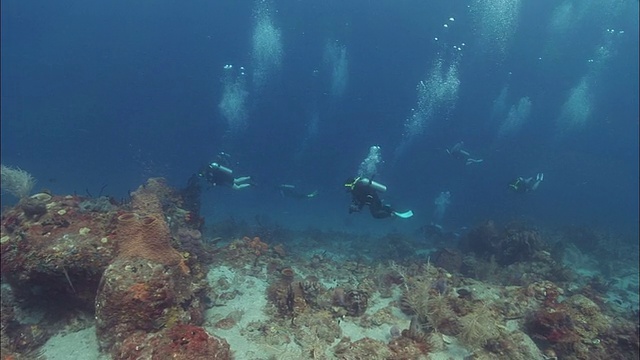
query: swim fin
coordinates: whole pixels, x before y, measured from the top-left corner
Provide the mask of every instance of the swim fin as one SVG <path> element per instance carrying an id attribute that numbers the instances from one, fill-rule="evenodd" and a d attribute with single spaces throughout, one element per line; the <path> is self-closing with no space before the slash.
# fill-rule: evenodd
<path id="1" fill-rule="evenodd" d="M 395 216 L 405 219 L 409 218 L 413 216 L 413 211 L 409 210 L 410 211 L 402 212 L 403 213 L 398 212 L 394 212 Z"/>

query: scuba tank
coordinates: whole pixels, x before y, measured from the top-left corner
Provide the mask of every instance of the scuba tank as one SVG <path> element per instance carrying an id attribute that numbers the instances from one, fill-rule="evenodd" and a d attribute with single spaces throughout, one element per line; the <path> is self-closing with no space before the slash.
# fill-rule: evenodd
<path id="1" fill-rule="evenodd" d="M 229 175 L 232 175 L 233 173 L 234 172 L 230 169 L 215 162 L 212 163 L 208 166 L 213 169 L 218 169 L 225 173 Z"/>
<path id="2" fill-rule="evenodd" d="M 362 178 L 358 180 L 358 183 L 369 186 L 375 190 L 380 192 L 384 192 L 388 189 L 387 188 L 386 186 L 380 183 L 374 181 L 367 178 Z"/>

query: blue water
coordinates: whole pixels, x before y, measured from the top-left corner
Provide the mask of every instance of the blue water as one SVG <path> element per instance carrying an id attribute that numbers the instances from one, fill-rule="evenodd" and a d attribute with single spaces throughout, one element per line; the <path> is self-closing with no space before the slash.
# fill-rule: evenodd
<path id="1" fill-rule="evenodd" d="M 443 227 L 458 229 L 488 219 L 503 221 L 525 219 L 548 225 L 593 225 L 638 235 L 638 2 L 634 0 L 519 1 L 520 7 L 507 11 L 512 1 L 487 0 L 467 1 L 304 1 L 284 0 L 261 3 L 249 1 L 159 1 L 125 2 L 71 1 L 39 2 L 8 0 L 1 3 L 2 49 L 2 163 L 27 170 L 39 180 L 34 191 L 45 188 L 57 193 L 107 194 L 121 199 L 151 176 L 164 176 L 176 187 L 184 186 L 188 178 L 224 150 L 233 156 L 235 173 L 252 176 L 259 186 L 241 191 L 219 188 L 204 191 L 202 212 L 210 223 L 234 216 L 250 219 L 259 214 L 291 227 L 345 228 L 355 231 L 412 231 L 433 221 L 434 199 L 443 191 L 451 191 L 451 203 L 442 217 Z M 348 216 L 349 195 L 343 191 L 343 180 L 355 174 L 371 145 L 381 145 L 383 161 L 375 178 L 389 187 L 383 197 L 400 210 L 412 209 L 416 215 L 410 220 L 372 220 L 367 212 Z M 459 85 L 454 101 L 430 114 L 421 133 L 404 142 L 405 122 L 418 102 L 417 84 L 427 78 L 438 59 L 445 70 L 454 63 Z M 247 68 L 246 127 L 233 133 L 218 106 L 224 93 L 223 68 L 227 63 Z M 250 78 L 259 65 L 251 52 L 257 23 L 266 17 L 280 35 L 280 63 L 270 71 L 261 89 Z M 348 60 L 346 88 L 342 95 L 331 94 L 332 64 L 322 60 L 328 42 L 345 46 Z M 532 103 L 530 113 L 517 129 L 498 135 L 511 106 L 526 96 Z M 546 176 L 538 191 L 522 195 L 508 192 L 508 182 L 518 176 L 533 176 L 542 171 Z M 282 197 L 272 186 L 288 182 L 308 191 L 319 189 L 318 197 L 306 202 Z M 459 140 L 484 163 L 466 166 L 449 158 L 444 150 Z M 492 118 L 495 99 L 508 86 L 505 108 Z M 317 132 L 307 130 L 314 115 L 317 119 Z M 3 193 L 3 206 L 16 201 Z"/>

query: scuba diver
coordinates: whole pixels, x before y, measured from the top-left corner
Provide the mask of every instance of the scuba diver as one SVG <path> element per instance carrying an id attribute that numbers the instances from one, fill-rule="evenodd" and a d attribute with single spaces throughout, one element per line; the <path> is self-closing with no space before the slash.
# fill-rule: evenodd
<path id="1" fill-rule="evenodd" d="M 527 178 L 519 177 L 509 183 L 509 188 L 517 193 L 525 193 L 535 191 L 543 180 L 545 175 L 542 173 L 538 173 L 535 178 L 531 177 Z"/>
<path id="2" fill-rule="evenodd" d="M 483 159 L 476 159 L 472 158 L 469 152 L 463 149 L 464 142 L 460 141 L 451 147 L 451 149 L 446 149 L 446 152 L 455 159 L 464 160 L 466 165 L 483 162 Z"/>
<path id="3" fill-rule="evenodd" d="M 347 179 L 345 183 L 346 190 L 352 194 L 352 202 L 349 208 L 349 213 L 360 212 L 365 205 L 369 206 L 369 210 L 374 218 L 379 219 L 395 216 L 402 218 L 410 218 L 414 213 L 410 210 L 402 213 L 394 211 L 392 207 L 388 204 L 384 204 L 377 193 L 386 191 L 386 186 L 367 178 L 361 177 Z"/>
<path id="4" fill-rule="evenodd" d="M 217 159 L 202 170 L 197 176 L 204 178 L 207 182 L 213 186 L 228 186 L 235 190 L 243 189 L 254 184 L 247 182 L 252 178 L 249 176 L 234 178 L 233 171 L 228 166 L 230 162 L 230 155 L 226 153 L 222 152 L 217 155 Z"/>
<path id="5" fill-rule="evenodd" d="M 317 189 L 310 193 L 300 192 L 294 185 L 286 184 L 281 184 L 276 187 L 277 189 L 283 197 L 288 197 L 298 199 L 307 199 L 315 197 L 318 193 Z"/>

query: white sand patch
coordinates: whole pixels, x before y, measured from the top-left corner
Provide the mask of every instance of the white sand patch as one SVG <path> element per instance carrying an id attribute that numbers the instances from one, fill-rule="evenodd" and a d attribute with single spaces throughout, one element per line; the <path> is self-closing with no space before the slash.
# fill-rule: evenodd
<path id="1" fill-rule="evenodd" d="M 482 301 L 486 304 L 490 304 L 501 299 L 500 288 L 501 287 L 477 281 L 471 286 L 466 286 L 473 294 L 474 298 Z"/>
<path id="2" fill-rule="evenodd" d="M 372 296 L 369 299 L 369 306 L 366 311 L 366 314 L 372 315 L 381 310 L 389 306 L 394 299 L 398 299 L 402 296 L 402 291 L 396 286 L 392 291 L 392 297 L 382 298 L 379 292 L 374 292 Z"/>
<path id="3" fill-rule="evenodd" d="M 611 290 L 606 293 L 606 298 L 612 308 L 622 313 L 627 313 L 631 309 L 638 309 L 640 305 L 640 294 L 638 290 L 640 286 L 638 277 L 638 273 L 637 271 L 633 273 L 622 277 L 615 278 L 616 280 L 611 287 Z"/>
<path id="4" fill-rule="evenodd" d="M 465 348 L 458 343 L 457 339 L 453 338 L 449 338 L 451 343 L 445 345 L 445 350 L 436 352 L 428 354 L 428 360 L 463 360 L 467 358 L 471 353 Z"/>
<path id="5" fill-rule="evenodd" d="M 330 279 L 319 279 L 319 281 L 318 282 L 324 287 L 328 289 L 331 289 L 337 287 L 340 283 L 341 282 L 334 278 Z"/>
<path id="6" fill-rule="evenodd" d="M 106 360 L 110 358 L 106 355 L 100 354 L 98 344 L 95 327 L 94 326 L 76 332 L 65 334 L 57 334 L 49 339 L 42 348 L 42 352 L 47 360 Z"/>
<path id="7" fill-rule="evenodd" d="M 600 275 L 600 271 L 591 268 L 577 267 L 572 267 L 575 272 L 579 275 L 581 276 L 590 278 L 595 276 Z"/>
<path id="8" fill-rule="evenodd" d="M 221 306 L 216 306 L 205 311 L 205 328 L 209 333 L 225 339 L 229 344 L 236 358 L 243 359 L 263 358 L 265 354 L 264 348 L 242 336 L 240 332 L 251 322 L 269 320 L 264 311 L 267 305 L 266 292 L 268 285 L 266 281 L 252 276 L 243 275 L 226 266 L 220 266 L 210 270 L 206 278 L 215 290 L 218 279 L 225 278 L 231 285 L 227 291 L 237 291 L 237 295 L 232 299 L 227 301 Z M 230 329 L 213 328 L 214 323 L 233 313 L 238 314 L 236 325 Z"/>
<path id="9" fill-rule="evenodd" d="M 209 271 L 207 278 L 215 290 L 216 281 L 222 277 L 224 277 L 231 283 L 229 291 L 236 291 L 237 295 L 233 299 L 229 300 L 222 306 L 216 306 L 206 311 L 205 316 L 205 320 L 214 322 L 224 318 L 232 312 L 241 312 L 242 316 L 237 322 L 237 326 L 244 327 L 249 323 L 255 321 L 263 321 L 269 319 L 264 313 L 265 306 L 267 306 L 266 291 L 268 284 L 265 280 L 236 273 L 235 270 L 223 266 L 218 268 L 214 268 Z"/>
<path id="10" fill-rule="evenodd" d="M 364 328 L 356 324 L 348 317 L 339 323 L 344 336 L 348 336 L 352 341 L 356 341 L 366 337 L 385 342 L 391 341 L 391 327 L 395 325 L 401 329 L 408 328 L 410 323 L 410 318 L 402 313 L 400 310 L 394 307 L 391 312 L 397 320 L 395 324 L 388 324 L 384 323 L 376 327 L 370 328 Z M 366 311 L 366 315 L 372 316 L 377 312 L 390 306 L 394 299 L 399 297 L 401 292 L 397 287 L 394 291 L 394 296 L 387 298 L 382 298 L 377 291 L 369 298 L 369 306 Z"/>
<path id="11" fill-rule="evenodd" d="M 359 326 L 348 320 L 340 321 L 340 326 L 344 336 L 349 337 L 352 342 L 354 342 L 366 337 L 376 340 L 382 341 L 386 343 L 390 340 L 390 332 L 389 330 L 391 326 L 386 324 L 373 328 L 363 328 Z"/>

